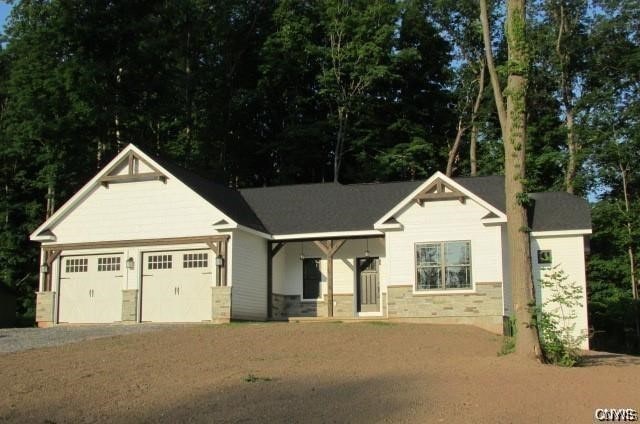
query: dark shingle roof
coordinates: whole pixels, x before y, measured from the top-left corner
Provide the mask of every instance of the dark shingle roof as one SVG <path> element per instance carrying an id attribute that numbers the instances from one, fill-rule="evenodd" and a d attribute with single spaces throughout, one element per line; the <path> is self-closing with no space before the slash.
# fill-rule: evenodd
<path id="1" fill-rule="evenodd" d="M 260 220 L 239 192 L 199 176 L 162 158 L 152 156 L 153 159 L 182 182 L 210 203 L 239 224 L 263 232 L 267 231 Z"/>
<path id="2" fill-rule="evenodd" d="M 529 212 L 530 227 L 535 231 L 553 231 L 566 230 L 591 229 L 591 210 L 587 201 L 580 197 L 564 192 L 542 192 L 529 194 L 534 202 L 534 207 Z"/>
<path id="3" fill-rule="evenodd" d="M 303 184 L 234 190 L 199 176 L 164 159 L 152 156 L 159 164 L 210 203 L 241 225 L 270 234 L 286 234 L 349 231 L 372 230 L 375 222 L 388 212 L 425 181 L 343 185 L 336 183 Z M 533 231 L 552 231 L 586 229 L 591 228 L 590 208 L 585 199 L 563 192 L 530 193 L 534 203 L 529 213 L 530 225 Z M 505 210 L 504 176 L 484 176 L 480 177 L 462 177 L 453 179 L 458 183 L 504 213 Z"/>
<path id="4" fill-rule="evenodd" d="M 422 181 L 380 184 L 363 184 L 345 185 L 334 183 L 294 185 L 247 189 L 241 190 L 242 195 L 261 220 L 271 234 L 288 234 L 345 231 L 372 230 L 374 223 L 420 185 Z"/>

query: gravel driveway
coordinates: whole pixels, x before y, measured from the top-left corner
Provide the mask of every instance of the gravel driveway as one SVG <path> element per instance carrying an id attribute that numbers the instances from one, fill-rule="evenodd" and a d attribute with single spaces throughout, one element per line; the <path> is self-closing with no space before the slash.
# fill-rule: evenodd
<path id="1" fill-rule="evenodd" d="M 57 326 L 49 328 L 18 328 L 0 329 L 0 353 L 4 353 L 17 352 L 32 349 L 55 346 L 80 342 L 86 340 L 132 334 L 137 334 L 176 327 L 173 325 L 151 324 L 121 325 L 115 325 L 94 325 L 72 326 Z"/>

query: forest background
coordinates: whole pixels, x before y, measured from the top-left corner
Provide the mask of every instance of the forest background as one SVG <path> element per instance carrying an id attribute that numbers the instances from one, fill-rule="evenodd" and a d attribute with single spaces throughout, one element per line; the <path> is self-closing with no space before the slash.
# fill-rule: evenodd
<path id="1" fill-rule="evenodd" d="M 477 0 L 225 0 L 124 1 L 26 0 L 11 2 L 0 45 L 0 284 L 19 295 L 19 315 L 23 324 L 32 323 L 39 265 L 38 246 L 27 235 L 130 142 L 232 188 L 315 182 L 358 183 L 426 178 L 438 170 L 454 176 L 503 174 L 504 161 L 500 127 L 486 66 Z M 636 0 L 530 0 L 527 12 L 529 58 L 527 108 L 527 191 L 569 191 L 590 200 L 593 228 L 588 259 L 588 299 L 593 348 L 640 354 L 637 252 L 640 248 L 640 159 L 640 3 Z M 501 79 L 506 77 L 506 45 L 504 33 L 504 5 L 493 1 L 490 13 L 492 46 Z"/>

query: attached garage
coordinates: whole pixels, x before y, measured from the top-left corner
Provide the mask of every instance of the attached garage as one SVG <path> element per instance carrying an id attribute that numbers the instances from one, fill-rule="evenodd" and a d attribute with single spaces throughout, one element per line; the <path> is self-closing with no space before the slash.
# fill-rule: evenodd
<path id="1" fill-rule="evenodd" d="M 124 273 L 124 261 L 122 252 L 109 254 L 76 256 L 63 256 L 60 263 L 59 298 L 59 313 L 58 320 L 62 323 L 109 323 L 121 320 L 122 304 L 122 288 Z"/>
<path id="2" fill-rule="evenodd" d="M 210 321 L 212 316 L 212 287 L 214 280 L 215 259 L 210 250 L 176 250 L 171 251 L 147 252 L 143 253 L 142 296 L 142 308 L 141 315 L 142 321 L 161 322 L 189 322 Z"/>

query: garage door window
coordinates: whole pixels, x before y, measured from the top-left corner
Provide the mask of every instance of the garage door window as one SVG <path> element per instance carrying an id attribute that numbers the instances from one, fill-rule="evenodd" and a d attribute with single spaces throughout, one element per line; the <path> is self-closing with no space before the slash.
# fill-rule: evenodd
<path id="1" fill-rule="evenodd" d="M 204 268 L 208 267 L 208 253 L 190 253 L 183 255 L 183 268 Z"/>
<path id="2" fill-rule="evenodd" d="M 65 270 L 67 273 L 82 272 L 88 272 L 88 258 L 74 258 L 72 259 L 66 259 L 65 266 Z"/>
<path id="3" fill-rule="evenodd" d="M 148 257 L 148 269 L 172 269 L 172 255 L 153 255 Z"/>
<path id="4" fill-rule="evenodd" d="M 98 257 L 98 272 L 109 271 L 120 271 L 120 265 L 121 257 Z"/>

